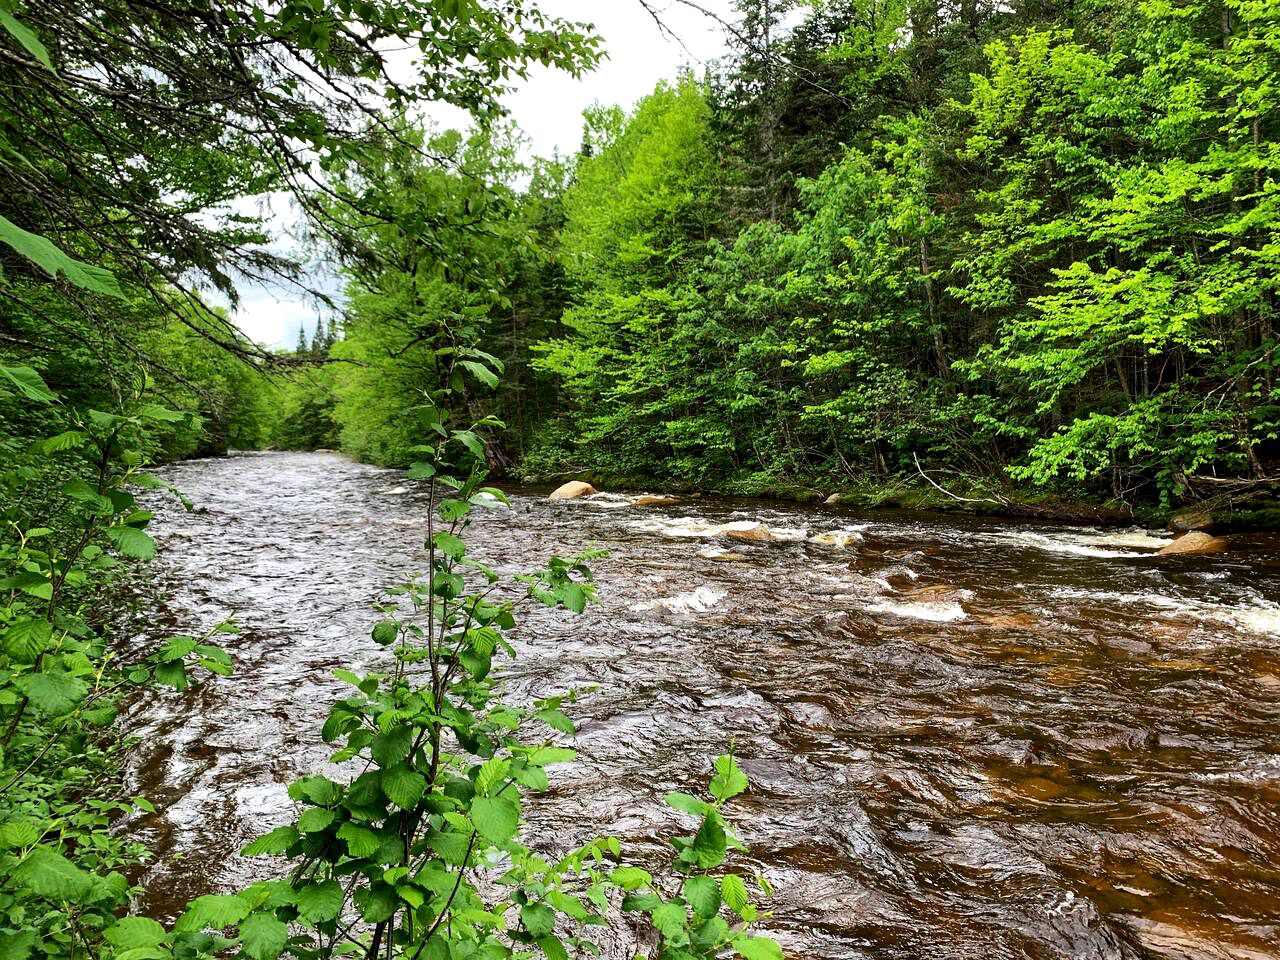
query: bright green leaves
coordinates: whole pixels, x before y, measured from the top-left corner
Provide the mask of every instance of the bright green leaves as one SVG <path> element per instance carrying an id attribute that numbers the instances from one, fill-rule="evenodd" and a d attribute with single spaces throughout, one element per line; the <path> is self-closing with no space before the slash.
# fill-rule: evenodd
<path id="1" fill-rule="evenodd" d="M 252 908 L 250 904 L 242 895 L 206 895 L 193 900 L 174 926 L 174 930 L 179 932 L 186 931 L 221 930 L 238 923 L 249 915 Z"/>
<path id="2" fill-rule="evenodd" d="M 288 938 L 287 926 L 273 915 L 259 912 L 251 915 L 240 924 L 239 933 L 242 951 L 253 960 L 276 960 L 283 950 Z"/>
<path id="3" fill-rule="evenodd" d="M 76 899 L 86 895 L 92 884 L 92 876 L 52 848 L 41 846 L 35 848 L 13 868 L 12 876 L 17 883 L 40 896 L 59 901 Z"/>
<path id="4" fill-rule="evenodd" d="M 106 534 L 116 548 L 122 555 L 143 560 L 152 560 L 156 553 L 156 545 L 153 539 L 143 531 L 131 526 L 116 526 L 107 529 Z"/>
<path id="5" fill-rule="evenodd" d="M 337 784 L 323 776 L 315 775 L 301 778 L 291 783 L 288 789 L 289 796 L 296 801 L 305 800 L 318 806 L 328 806 L 336 803 L 342 795 L 342 788 Z"/>
<path id="6" fill-rule="evenodd" d="M 26 618 L 11 624 L 3 633 L 3 649 L 8 656 L 21 663 L 27 664 L 34 663 L 37 657 L 49 647 L 52 641 L 53 633 L 52 624 L 45 620 Z"/>
<path id="7" fill-rule="evenodd" d="M 399 638 L 400 624 L 393 620 L 384 620 L 374 625 L 371 634 L 374 641 L 383 647 L 393 644 Z"/>
<path id="8" fill-rule="evenodd" d="M 63 277 L 72 284 L 82 289 L 124 300 L 124 296 L 114 275 L 108 270 L 79 261 L 68 255 L 46 238 L 23 229 L 0 215 L 0 240 L 52 277 Z"/>
<path id="9" fill-rule="evenodd" d="M 447 556 L 455 560 L 461 559 L 465 553 L 465 545 L 461 539 L 455 535 L 441 530 L 434 535 L 433 542 L 436 548 Z"/>
<path id="10" fill-rule="evenodd" d="M 746 775 L 738 768 L 731 754 L 719 756 L 715 762 L 716 772 L 709 785 L 710 792 L 717 802 L 723 802 L 741 793 L 747 788 L 748 782 Z"/>
<path id="11" fill-rule="evenodd" d="M 161 924 L 152 918 L 131 916 L 120 919 L 104 931 L 104 938 L 119 951 L 157 947 L 167 939 L 167 932 Z"/>
<path id="12" fill-rule="evenodd" d="M 685 900 L 698 916 L 705 918 L 713 917 L 719 912 L 721 904 L 721 895 L 719 887 L 713 878 L 703 875 L 695 875 L 685 879 L 682 892 Z"/>
<path id="13" fill-rule="evenodd" d="M 19 677 L 16 684 L 34 707 L 46 714 L 56 717 L 70 713 L 86 694 L 88 689 L 84 681 L 70 674 L 48 671 L 44 671 Z"/>
<path id="14" fill-rule="evenodd" d="M 370 857 L 376 854 L 382 845 L 382 839 L 374 830 L 349 822 L 339 827 L 336 835 L 338 839 L 344 841 L 351 857 L 358 859 Z"/>
<path id="15" fill-rule="evenodd" d="M 305 920 L 314 923 L 332 920 L 339 916 L 344 900 L 343 892 L 340 884 L 335 880 L 328 880 L 318 883 L 309 883 L 298 890 L 295 901 L 300 917 Z"/>
<path id="16" fill-rule="evenodd" d="M 499 845 L 505 844 L 515 836 L 519 819 L 519 808 L 516 802 L 503 796 L 480 796 L 473 801 L 470 811 L 470 815 L 477 832 L 484 838 L 492 843 Z"/>
<path id="17" fill-rule="evenodd" d="M 15 390 L 26 399 L 42 404 L 53 403 L 57 398 L 37 372 L 29 366 L 10 366 L 0 363 L 0 388 Z"/>
<path id="18" fill-rule="evenodd" d="M 402 809 L 409 810 L 414 808 L 426 793 L 426 781 L 423 775 L 405 766 L 395 765 L 382 770 L 380 781 L 382 791 L 391 802 Z"/>
<path id="19" fill-rule="evenodd" d="M 300 839 L 300 831 L 292 826 L 281 826 L 247 844 L 240 852 L 244 856 L 277 855 L 285 853 L 294 844 Z"/>
<path id="20" fill-rule="evenodd" d="M 304 811 L 297 821 L 297 831 L 304 834 L 323 832 L 332 824 L 336 816 L 335 811 L 321 807 L 313 807 Z"/>

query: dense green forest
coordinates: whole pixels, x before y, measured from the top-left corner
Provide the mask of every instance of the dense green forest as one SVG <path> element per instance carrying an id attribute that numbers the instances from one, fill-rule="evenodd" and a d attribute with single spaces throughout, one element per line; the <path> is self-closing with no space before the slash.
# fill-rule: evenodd
<path id="1" fill-rule="evenodd" d="M 674 885 L 613 861 L 617 844 L 602 839 L 551 865 L 517 841 L 520 790 L 539 791 L 565 750 L 515 736 L 526 718 L 545 734 L 573 730 L 555 693 L 523 713 L 500 704 L 489 671 L 512 610 L 467 583 L 499 576 L 465 554 L 467 515 L 502 494 L 482 485 L 487 471 L 531 481 L 587 476 L 603 483 L 752 492 L 849 490 L 875 500 L 908 485 L 1002 503 L 1048 497 L 1164 508 L 1271 491 L 1280 457 L 1277 322 L 1280 251 L 1280 6 L 1270 0 L 811 0 L 737 0 L 728 57 L 663 81 L 639 103 L 591 108 L 576 155 L 526 160 L 499 97 L 537 65 L 583 74 L 603 55 L 590 27 L 546 16 L 525 0 L 250 0 L 0 3 L 0 520 L 0 957 L 331 957 L 567 958 L 616 893 L 656 929 L 653 957 L 778 959 L 776 943 L 751 933 L 758 890 L 721 868 L 735 843 L 721 808 L 747 786 L 731 755 L 720 758 L 707 795 L 667 798 L 699 825 L 674 841 Z M 239 893 L 201 897 L 174 926 L 130 915 L 127 870 L 145 855 L 117 826 L 149 803 L 119 795 L 116 705 L 154 682 L 178 687 L 232 669 L 218 634 L 174 637 L 132 660 L 112 643 L 121 586 L 156 552 L 141 491 L 168 489 L 147 467 L 169 459 L 257 448 L 337 449 L 374 464 L 405 467 L 432 490 L 429 572 L 397 593 L 427 625 L 387 608 L 371 639 L 396 652 L 388 673 L 349 678 L 357 692 L 334 708 L 323 738 L 372 772 L 346 784 L 309 776 L 290 789 L 305 813 L 250 847 L 292 859 L 290 871 Z M 319 319 L 290 351 L 251 343 L 233 322 L 239 291 L 251 283 L 313 297 Z M 528 599 L 579 613 L 594 597 L 586 557 L 556 558 L 516 580 Z M 285 253 L 252 199 L 291 204 L 306 249 Z M 424 110 L 441 101 L 469 111 L 475 124 L 461 133 L 424 126 Z M 468 872 L 502 855 L 512 866 L 500 904 Z M 340 296 L 313 280 L 309 257 L 340 270 Z"/>
<path id="2" fill-rule="evenodd" d="M 315 432 L 304 438 L 291 423 L 282 437 L 389 464 L 407 463 L 413 431 L 389 415 L 421 386 L 431 323 L 443 312 L 466 320 L 509 371 L 495 398 L 477 390 L 474 400 L 512 425 L 492 446 L 493 461 L 531 480 L 583 474 L 607 481 L 762 492 L 797 485 L 874 490 L 926 470 L 964 488 L 1172 504 L 1263 483 L 1274 474 L 1280 413 L 1276 383 L 1277 187 L 1278 12 L 1268 3 L 921 3 L 856 0 L 816 4 L 742 3 L 733 56 L 713 69 L 665 81 L 634 107 L 590 110 L 579 155 L 518 170 L 499 141 L 440 144 L 494 186 L 489 238 L 465 252 L 500 291 L 496 307 L 475 284 L 423 278 L 411 253 L 393 271 L 351 279 L 349 315 L 331 357 L 354 362 L 288 389 L 289 405 Z M 432 178 L 442 204 L 462 203 L 469 181 L 438 171 L 414 171 L 403 187 L 418 194 Z"/>

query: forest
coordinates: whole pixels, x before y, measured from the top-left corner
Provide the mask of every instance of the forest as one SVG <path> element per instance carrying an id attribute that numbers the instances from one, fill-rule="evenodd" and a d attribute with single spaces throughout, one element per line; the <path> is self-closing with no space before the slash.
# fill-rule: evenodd
<path id="1" fill-rule="evenodd" d="M 599 600 L 590 570 L 602 552 L 550 558 L 490 596 L 501 574 L 471 555 L 463 538 L 475 515 L 505 498 L 494 479 L 538 487 L 581 478 L 602 488 L 986 509 L 1016 513 L 1082 504 L 1118 517 L 1160 518 L 1193 508 L 1228 515 L 1227 526 L 1275 525 L 1280 467 L 1280 4 L 1262 0 L 733 0 L 727 56 L 663 79 L 638 103 L 592 106 L 574 155 L 530 158 L 500 95 L 539 67 L 585 76 L 609 53 L 590 26 L 549 15 L 529 0 L 65 0 L 0 3 L 0 454 L 0 957 L 191 958 L 203 956 L 562 960 L 598 950 L 588 935 L 617 910 L 648 918 L 647 957 L 780 959 L 767 925 L 768 879 L 731 866 L 744 853 L 724 806 L 749 789 L 727 736 L 701 793 L 670 792 L 667 804 L 694 824 L 663 868 L 624 860 L 610 837 L 552 856 L 524 844 L 521 795 L 547 789 L 545 766 L 570 760 L 572 692 L 549 691 L 523 708 L 504 704 L 491 669 L 524 601 L 579 615 Z M 134 913 L 144 848 L 125 826 L 155 809 L 119 786 L 129 735 L 118 716 L 141 691 L 231 682 L 235 622 L 206 624 L 147 649 L 121 642 L 129 617 L 145 617 L 155 497 L 186 499 L 163 465 L 247 450 L 330 451 L 405 474 L 429 491 L 426 573 L 395 588 L 371 634 L 395 661 L 381 673 L 341 671 L 356 691 L 332 708 L 322 739 L 366 773 L 341 784 L 315 772 L 288 788 L 304 812 L 244 848 L 274 858 L 274 879 L 197 898 L 179 918 Z M 252 342 L 234 320 L 243 290 L 259 285 L 308 297 L 316 313 L 290 349 Z M 261 198 L 289 207 L 297 248 L 283 247 Z M 470 127 L 446 130 L 423 119 L 440 102 L 469 112 Z M 478 876 L 499 860 L 507 866 L 496 895 Z M 317 280 L 319 262 L 341 279 L 336 292 Z"/>

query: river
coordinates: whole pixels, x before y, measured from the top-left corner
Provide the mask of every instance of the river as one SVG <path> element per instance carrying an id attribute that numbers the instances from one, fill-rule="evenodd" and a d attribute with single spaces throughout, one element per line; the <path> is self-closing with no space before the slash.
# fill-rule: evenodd
<path id="1" fill-rule="evenodd" d="M 615 834 L 643 860 L 677 822 L 659 799 L 669 789 L 693 789 L 731 743 L 753 784 L 735 814 L 754 861 L 776 886 L 770 927 L 792 958 L 1280 958 L 1280 554 L 1273 538 L 1238 536 L 1217 556 L 1154 558 L 1160 535 L 714 498 L 640 508 L 615 495 L 562 503 L 516 492 L 511 509 L 483 512 L 468 539 L 473 554 L 510 574 L 595 543 L 612 553 L 595 564 L 603 604 L 580 617 L 544 609 L 525 616 L 516 638 L 520 659 L 505 671 L 507 695 L 517 700 L 571 686 L 599 686 L 572 708 L 580 758 L 529 804 L 532 840 L 557 847 L 598 834 Z M 235 855 L 242 843 L 291 817 L 285 784 L 325 764 L 318 726 L 341 689 L 333 669 L 372 667 L 386 654 L 368 640 L 372 602 L 403 573 L 422 569 L 425 494 L 398 474 L 328 455 L 267 453 L 188 462 L 166 471 L 199 509 L 159 503 L 157 579 L 165 597 L 160 629 L 186 633 L 234 615 L 243 632 L 229 639 L 237 676 L 140 701 L 128 720 L 141 737 L 130 775 L 161 811 L 141 825 L 158 858 L 145 877 L 151 911 L 170 915 L 185 898 L 250 881 L 261 864 Z M 740 544 L 710 535 L 711 524 L 761 521 L 780 539 Z"/>

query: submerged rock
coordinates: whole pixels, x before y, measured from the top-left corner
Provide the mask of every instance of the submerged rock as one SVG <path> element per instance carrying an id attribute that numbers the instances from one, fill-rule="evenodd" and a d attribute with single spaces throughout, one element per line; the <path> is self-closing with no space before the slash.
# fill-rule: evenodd
<path id="1" fill-rule="evenodd" d="M 549 495 L 550 500 L 570 500 L 593 495 L 599 492 L 590 484 L 582 481 L 570 481 L 560 486 Z"/>
<path id="2" fill-rule="evenodd" d="M 630 504 L 635 507 L 675 505 L 681 502 L 679 497 L 668 495 L 642 495 L 634 498 Z"/>
<path id="3" fill-rule="evenodd" d="M 1192 531 L 1181 536 L 1160 550 L 1157 555 L 1178 555 L 1212 553 L 1222 551 L 1226 546 L 1226 540 L 1200 531 Z"/>

